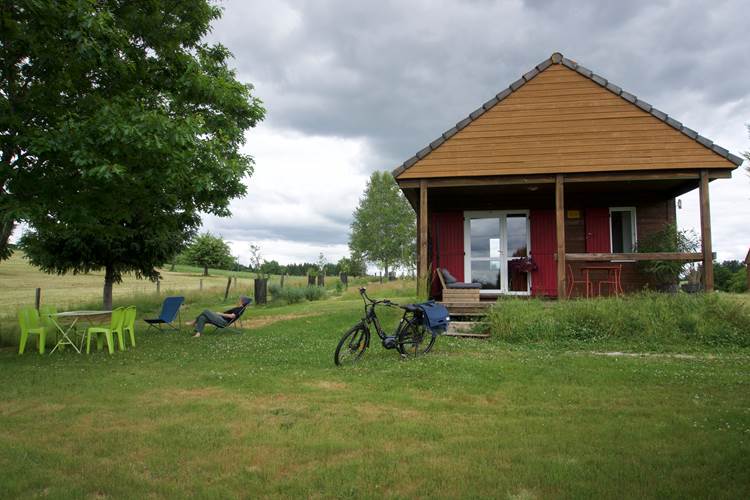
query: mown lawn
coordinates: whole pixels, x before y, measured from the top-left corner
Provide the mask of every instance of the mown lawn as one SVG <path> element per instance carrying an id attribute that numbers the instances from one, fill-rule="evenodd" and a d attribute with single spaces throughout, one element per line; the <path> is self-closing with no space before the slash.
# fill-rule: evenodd
<path id="1" fill-rule="evenodd" d="M 591 353 L 606 350 L 606 345 L 592 345 L 590 350 L 572 351 L 542 343 L 525 344 L 440 338 L 432 355 L 409 363 L 375 345 L 355 368 L 334 368 L 331 357 L 339 336 L 358 316 L 360 303 L 347 296 L 322 302 L 250 310 L 250 321 L 241 335 L 221 332 L 194 339 L 184 334 L 138 333 L 138 346 L 124 353 L 79 355 L 69 351 L 45 357 L 28 353 L 20 358 L 7 348 L 0 353 L 0 496 L 5 497 L 382 497 L 618 498 L 623 497 L 675 498 L 698 497 L 747 498 L 750 493 L 750 356 L 743 350 L 652 356 L 606 356 Z M 194 303 L 192 314 L 207 304 Z"/>

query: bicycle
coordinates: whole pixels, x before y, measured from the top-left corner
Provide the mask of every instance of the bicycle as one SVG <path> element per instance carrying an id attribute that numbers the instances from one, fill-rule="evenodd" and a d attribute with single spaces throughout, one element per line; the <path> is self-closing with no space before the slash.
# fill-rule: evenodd
<path id="1" fill-rule="evenodd" d="M 359 360 L 369 346 L 371 334 L 369 326 L 373 326 L 385 349 L 397 349 L 402 357 L 408 358 L 426 354 L 431 350 L 438 334 L 425 325 L 422 308 L 414 304 L 400 305 L 387 299 L 381 300 L 373 300 L 366 293 L 366 288 L 360 288 L 359 292 L 364 302 L 365 314 L 359 322 L 346 332 L 339 342 L 335 352 L 334 361 L 336 365 L 354 364 Z M 393 335 L 387 335 L 381 325 L 375 310 L 378 305 L 401 308 L 405 311 Z"/>

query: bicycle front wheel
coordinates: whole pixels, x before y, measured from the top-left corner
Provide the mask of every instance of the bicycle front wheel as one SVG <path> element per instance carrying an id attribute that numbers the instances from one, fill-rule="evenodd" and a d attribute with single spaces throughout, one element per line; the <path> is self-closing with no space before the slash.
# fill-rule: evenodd
<path id="1" fill-rule="evenodd" d="M 337 366 L 355 364 L 364 353 L 369 344 L 369 332 L 363 323 L 358 323 L 347 332 L 341 339 L 336 349 L 334 359 Z"/>
<path id="2" fill-rule="evenodd" d="M 404 326 L 399 333 L 397 339 L 398 349 L 402 356 L 411 358 L 426 354 L 431 350 L 435 342 L 436 337 L 431 330 L 421 325 L 411 323 Z"/>

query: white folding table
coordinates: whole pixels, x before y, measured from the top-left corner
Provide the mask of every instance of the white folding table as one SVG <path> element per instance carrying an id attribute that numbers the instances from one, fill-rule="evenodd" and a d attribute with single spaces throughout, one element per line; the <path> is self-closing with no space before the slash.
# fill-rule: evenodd
<path id="1" fill-rule="evenodd" d="M 85 322 L 91 324 L 100 324 L 110 321 L 112 311 L 92 311 L 71 311 L 58 313 L 49 315 L 50 319 L 55 325 L 63 337 L 58 341 L 50 353 L 51 355 L 59 346 L 70 345 L 80 354 L 83 348 L 83 343 L 85 335 L 82 335 L 80 347 L 76 345 L 69 335 L 75 328 L 78 322 Z M 70 321 L 66 328 L 60 323 L 66 323 Z"/>

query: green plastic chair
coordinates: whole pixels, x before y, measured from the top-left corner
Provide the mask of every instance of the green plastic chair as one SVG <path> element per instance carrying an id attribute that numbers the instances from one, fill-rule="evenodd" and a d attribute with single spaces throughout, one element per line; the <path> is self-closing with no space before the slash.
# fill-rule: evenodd
<path id="1" fill-rule="evenodd" d="M 19 355 L 24 353 L 26 345 L 29 335 L 37 335 L 38 350 L 40 354 L 44 354 L 45 350 L 47 328 L 41 325 L 38 312 L 35 308 L 22 308 L 18 313 L 19 324 L 21 332 L 19 344 Z"/>
<path id="2" fill-rule="evenodd" d="M 46 328 L 46 334 L 49 335 L 54 332 L 57 340 L 59 336 L 59 332 L 55 324 L 50 317 L 50 316 L 58 313 L 56 306 L 48 305 L 42 305 L 39 309 L 40 325 Z"/>
<path id="3" fill-rule="evenodd" d="M 135 324 L 137 313 L 136 306 L 130 306 L 125 309 L 125 313 L 123 323 L 123 335 L 126 330 L 129 334 L 131 343 L 131 347 L 135 347 Z"/>
<path id="4" fill-rule="evenodd" d="M 86 332 L 87 342 L 86 353 L 89 354 L 92 334 L 96 335 L 97 350 L 101 350 L 103 346 L 103 341 L 106 340 L 108 349 L 110 355 L 114 353 L 113 334 L 118 334 L 121 351 L 125 349 L 122 340 L 122 324 L 124 317 L 124 308 L 120 307 L 112 311 L 110 327 L 89 327 Z"/>

